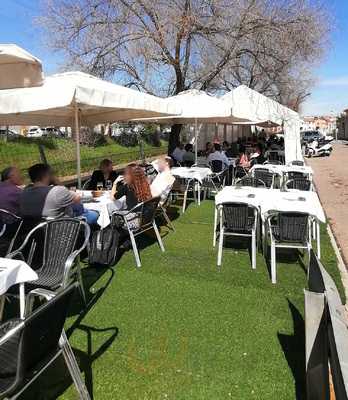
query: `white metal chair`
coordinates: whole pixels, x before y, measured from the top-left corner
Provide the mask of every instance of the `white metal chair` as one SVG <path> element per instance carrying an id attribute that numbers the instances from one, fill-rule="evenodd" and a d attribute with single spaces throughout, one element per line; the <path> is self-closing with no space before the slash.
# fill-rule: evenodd
<path id="1" fill-rule="evenodd" d="M 165 251 L 163 243 L 157 226 L 155 220 L 156 212 L 160 201 L 160 197 L 156 197 L 137 205 L 132 209 L 128 211 L 114 211 L 112 214 L 112 218 L 120 217 L 123 218 L 125 228 L 130 238 L 137 268 L 141 268 L 141 262 L 135 238 L 149 230 L 154 230 L 160 248 L 163 253 Z"/>
<path id="2" fill-rule="evenodd" d="M 310 234 L 311 226 L 309 214 L 297 212 L 278 212 L 269 215 L 266 220 L 266 229 L 264 241 L 264 254 L 266 255 L 266 249 L 269 235 L 271 243 L 271 280 L 274 285 L 276 282 L 276 248 L 285 248 L 306 249 L 310 255 L 311 245 L 311 232 Z"/>
<path id="3" fill-rule="evenodd" d="M 219 237 L 219 241 L 217 263 L 218 267 L 221 267 L 224 238 L 228 236 L 247 237 L 251 238 L 252 262 L 252 269 L 256 268 L 257 237 L 258 210 L 254 207 L 245 203 L 231 202 L 218 206 L 218 212 L 220 224 L 218 232 Z"/>
<path id="4" fill-rule="evenodd" d="M 172 190 L 171 194 L 172 198 L 179 199 L 183 198 L 182 212 L 185 213 L 187 204 L 187 200 L 192 200 L 197 201 L 197 182 L 195 179 L 185 178 L 175 176 L 175 181 Z M 188 196 L 191 194 L 191 197 Z"/>

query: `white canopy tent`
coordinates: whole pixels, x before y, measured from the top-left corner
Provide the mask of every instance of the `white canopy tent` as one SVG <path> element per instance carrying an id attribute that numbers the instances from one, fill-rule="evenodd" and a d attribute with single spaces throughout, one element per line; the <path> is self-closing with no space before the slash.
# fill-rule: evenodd
<path id="1" fill-rule="evenodd" d="M 159 123 L 180 124 L 194 124 L 195 128 L 195 159 L 197 162 L 198 123 L 215 123 L 228 124 L 239 121 L 244 121 L 244 119 L 236 118 L 232 115 L 231 107 L 225 102 L 218 98 L 209 95 L 203 91 L 192 89 L 179 93 L 179 94 L 166 99 L 168 104 L 175 107 L 180 107 L 183 112 L 179 115 L 168 117 L 143 119 L 142 122 L 154 121 Z"/>
<path id="2" fill-rule="evenodd" d="M 299 114 L 292 110 L 246 86 L 242 85 L 221 97 L 233 111 L 233 116 L 250 121 L 245 123 L 252 125 L 269 126 L 273 125 L 283 126 L 285 146 L 285 157 L 287 163 L 294 160 L 303 160 L 300 141 L 300 119 Z"/>
<path id="3" fill-rule="evenodd" d="M 0 89 L 7 89 L 25 87 L 41 86 L 43 82 L 42 66 L 40 60 L 33 56 L 23 49 L 13 44 L 0 44 Z"/>
<path id="4" fill-rule="evenodd" d="M 79 187 L 81 179 L 79 131 L 81 125 L 91 126 L 100 123 L 131 120 L 135 118 L 158 117 L 179 114 L 181 109 L 163 99 L 101 80 L 90 75 L 80 72 L 71 72 L 54 75 L 45 79 L 42 86 L 34 87 L 0 90 L 0 125 L 49 125 L 74 127 L 76 137 L 77 157 L 77 173 Z"/>

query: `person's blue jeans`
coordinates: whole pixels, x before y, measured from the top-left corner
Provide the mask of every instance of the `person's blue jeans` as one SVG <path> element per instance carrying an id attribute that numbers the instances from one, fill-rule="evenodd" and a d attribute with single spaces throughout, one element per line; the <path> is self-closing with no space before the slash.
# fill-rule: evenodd
<path id="1" fill-rule="evenodd" d="M 81 216 L 85 218 L 88 225 L 93 225 L 97 224 L 97 221 L 99 217 L 99 213 L 97 211 L 85 209 L 82 204 L 77 204 L 73 205 L 73 211 L 74 217 L 78 217 Z"/>

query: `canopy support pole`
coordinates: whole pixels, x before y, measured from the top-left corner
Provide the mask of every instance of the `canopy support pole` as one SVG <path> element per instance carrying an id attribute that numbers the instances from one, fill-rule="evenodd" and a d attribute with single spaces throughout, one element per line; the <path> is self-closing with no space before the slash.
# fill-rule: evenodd
<path id="1" fill-rule="evenodd" d="M 76 148 L 76 152 L 77 172 L 77 185 L 78 189 L 81 189 L 81 168 L 80 147 L 80 137 L 79 116 L 79 110 L 76 101 L 74 103 L 74 128 L 75 132 Z"/>
<path id="2" fill-rule="evenodd" d="M 197 164 L 198 160 L 198 131 L 197 122 L 197 118 L 195 118 L 195 164 Z"/>

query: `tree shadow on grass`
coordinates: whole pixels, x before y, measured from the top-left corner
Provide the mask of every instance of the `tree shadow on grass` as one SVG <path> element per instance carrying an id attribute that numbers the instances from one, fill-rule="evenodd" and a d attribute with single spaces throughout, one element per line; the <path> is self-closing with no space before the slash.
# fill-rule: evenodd
<path id="1" fill-rule="evenodd" d="M 293 321 L 293 335 L 289 335 L 278 333 L 278 339 L 283 350 L 285 357 L 294 377 L 296 397 L 297 400 L 303 400 L 306 398 L 305 369 L 305 327 L 303 318 L 301 314 L 292 302 L 288 299 L 287 299 Z"/>

